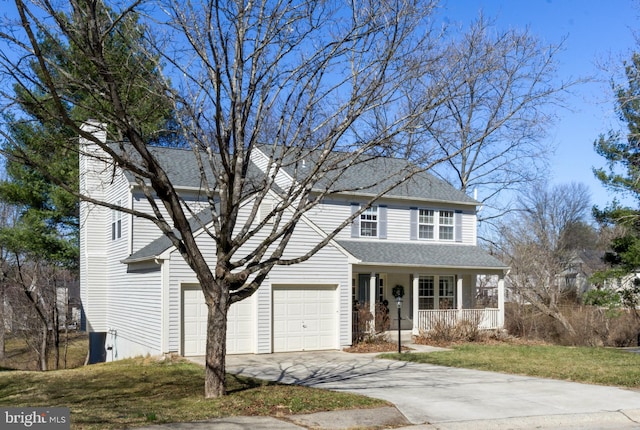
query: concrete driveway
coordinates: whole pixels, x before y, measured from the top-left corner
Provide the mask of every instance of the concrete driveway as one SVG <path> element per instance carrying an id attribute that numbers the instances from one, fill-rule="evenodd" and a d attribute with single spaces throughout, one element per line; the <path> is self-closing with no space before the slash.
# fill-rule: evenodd
<path id="1" fill-rule="evenodd" d="M 575 424 L 564 428 L 640 428 L 640 391 L 497 373 L 377 359 L 374 354 L 352 354 L 339 351 L 227 356 L 227 371 L 268 380 L 360 394 L 389 401 L 413 424 L 450 424 L 473 421 L 477 425 L 480 420 L 506 421 L 508 428 L 528 428 L 527 423 L 547 421 L 549 425 L 554 419 Z M 525 427 L 516 426 L 518 419 Z"/>

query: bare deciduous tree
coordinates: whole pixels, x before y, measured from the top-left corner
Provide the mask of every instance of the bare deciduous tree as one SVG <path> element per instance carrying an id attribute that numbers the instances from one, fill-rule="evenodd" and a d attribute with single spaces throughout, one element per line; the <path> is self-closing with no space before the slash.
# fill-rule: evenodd
<path id="1" fill-rule="evenodd" d="M 0 36 L 17 53 L 0 58 L 5 89 L 17 84 L 23 91 L 33 91 L 42 116 L 59 120 L 109 155 L 106 161 L 135 176 L 154 212 L 145 213 L 80 194 L 83 200 L 151 220 L 168 237 L 198 277 L 208 308 L 205 396 L 213 397 L 225 394 L 226 319 L 229 305 L 252 295 L 275 265 L 291 265 L 310 259 L 361 212 L 354 213 L 334 231 L 300 255 L 286 255 L 285 250 L 302 216 L 327 195 L 347 190 L 369 192 L 371 197 L 361 211 L 388 191 L 442 160 L 429 151 L 422 151 L 421 167 L 399 162 L 396 171 L 371 183 L 344 181 L 344 172 L 357 163 L 369 162 L 392 143 L 412 136 L 422 115 L 443 101 L 437 92 L 411 109 L 403 100 L 403 91 L 423 85 L 419 79 L 438 65 L 429 19 L 435 5 L 432 1 L 277 1 L 249 2 L 225 0 L 215 2 L 161 1 L 104 4 L 101 0 L 74 0 L 65 11 L 48 0 L 29 2 L 15 0 L 20 22 Z M 175 189 L 161 162 L 157 159 L 141 122 L 140 111 L 130 104 L 129 92 L 135 92 L 138 103 L 143 98 L 162 100 L 173 106 L 182 144 L 191 149 L 208 203 L 207 217 L 191 210 Z M 113 60 L 106 49 L 118 25 L 135 13 L 146 41 L 126 46 L 131 61 Z M 66 114 L 65 104 L 83 103 L 74 98 L 75 90 L 95 96 L 91 103 L 80 107 L 99 123 L 106 124 L 117 145 L 107 144 Z M 207 261 L 195 240 L 195 229 L 203 229 L 216 244 L 217 261 Z M 44 35 L 55 51 L 65 56 L 65 46 L 73 45 L 74 56 L 53 63 L 40 51 L 37 34 Z M 262 174 L 251 171 L 257 146 L 266 143 Z M 269 213 L 255 217 L 270 192 L 279 197 Z M 36 60 L 39 72 L 36 77 L 19 64 Z M 442 152 L 447 159 L 467 149 L 464 145 Z M 158 64 L 153 72 L 140 67 L 138 59 Z M 250 201 L 248 218 L 239 218 L 240 207 Z M 84 67 L 82 76 L 68 72 L 68 67 Z M 256 247 L 250 243 L 259 233 L 264 238 Z M 129 84 L 146 81 L 143 92 Z M 12 93 L 3 90 L 4 99 L 11 101 Z M 34 162 L 25 153 L 24 162 Z"/>
<path id="2" fill-rule="evenodd" d="M 486 206 L 479 219 L 487 224 L 509 211 L 514 202 L 511 191 L 520 192 L 530 184 L 547 176 L 547 163 L 551 148 L 544 138 L 553 118 L 549 108 L 561 103 L 561 95 L 578 82 L 574 80 L 560 81 L 556 75 L 557 59 L 562 45 L 545 45 L 527 30 L 508 29 L 503 31 L 495 28 L 491 21 L 481 15 L 460 38 L 454 39 L 446 48 L 439 67 L 433 68 L 433 81 L 443 84 L 447 100 L 435 109 L 427 111 L 424 120 L 425 130 L 448 160 L 435 170 L 442 178 L 465 192 L 477 192 L 477 198 Z"/>
<path id="3" fill-rule="evenodd" d="M 5 333 L 7 325 L 11 326 L 10 315 L 7 315 L 5 311 L 10 308 L 9 297 L 8 291 L 9 287 L 10 256 L 10 252 L 5 244 L 0 242 L 0 360 L 5 360 Z M 0 202 L 0 229 L 12 225 L 18 216 L 16 207 L 12 205 Z"/>
<path id="4" fill-rule="evenodd" d="M 565 240 L 565 234 L 573 230 L 575 226 L 584 223 L 590 212 L 590 194 L 585 184 L 572 183 L 567 185 L 559 185 L 549 189 L 539 189 L 520 200 L 521 212 L 514 214 L 504 222 L 501 231 L 504 245 L 502 250 L 511 269 L 507 279 L 515 295 L 545 314 L 559 321 L 570 334 L 575 334 L 575 330 L 564 316 L 559 306 L 567 291 L 561 275 L 567 268 L 572 256 L 572 242 Z"/>
<path id="5" fill-rule="evenodd" d="M 44 371 L 50 368 L 49 362 L 50 354 L 54 352 L 53 368 L 58 369 L 58 351 L 55 343 L 57 328 L 57 315 L 55 277 L 56 268 L 49 265 L 45 262 L 19 256 L 12 254 L 7 282 L 11 289 L 10 302 L 15 318 L 15 331 L 21 334 L 27 344 L 37 357 L 38 369 Z"/>

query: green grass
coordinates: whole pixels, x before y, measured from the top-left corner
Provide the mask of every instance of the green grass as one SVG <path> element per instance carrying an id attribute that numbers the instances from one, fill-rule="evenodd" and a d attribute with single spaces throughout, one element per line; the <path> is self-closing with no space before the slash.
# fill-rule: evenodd
<path id="1" fill-rule="evenodd" d="M 564 380 L 596 384 L 640 389 L 640 354 L 617 349 L 581 347 L 503 345 L 486 345 L 469 344 L 453 347 L 451 351 L 444 351 L 428 353 L 384 354 L 381 357 L 421 363 L 427 363 L 445 366 L 467 368 Z"/>
<path id="2" fill-rule="evenodd" d="M 260 415 L 279 416 L 339 409 L 370 408 L 389 405 L 385 402 L 357 395 L 303 387 L 276 384 L 244 377 L 227 376 L 229 396 L 208 400 L 203 397 L 204 371 L 201 366 L 183 360 L 167 361 L 140 358 L 100 364 L 75 369 L 44 372 L 11 371 L 0 373 L 0 406 L 29 406 L 70 407 L 72 429 L 107 429 L 131 427 L 170 422 L 184 422 L 239 415 Z"/>

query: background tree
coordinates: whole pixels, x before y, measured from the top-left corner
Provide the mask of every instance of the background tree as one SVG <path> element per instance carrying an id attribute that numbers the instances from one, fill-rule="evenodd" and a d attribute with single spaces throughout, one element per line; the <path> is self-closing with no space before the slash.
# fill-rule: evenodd
<path id="1" fill-rule="evenodd" d="M 536 308 L 540 312 L 557 320 L 569 334 L 575 334 L 575 330 L 559 308 L 563 298 L 570 292 L 566 287 L 562 274 L 569 266 L 576 250 L 576 244 L 581 245 L 583 241 L 567 240 L 568 235 L 585 229 L 590 207 L 590 197 L 588 189 L 584 184 L 559 185 L 549 189 L 539 189 L 520 199 L 520 211 L 510 216 L 504 223 L 501 232 L 504 244 L 502 248 L 507 263 L 511 268 L 508 278 L 510 287 L 515 295 Z M 592 232 L 587 232 L 585 239 L 592 237 Z"/>
<path id="2" fill-rule="evenodd" d="M 28 285 L 33 282 L 59 287 L 63 278 L 75 284 L 78 264 L 78 148 L 74 147 L 78 135 L 76 129 L 50 113 L 58 109 L 64 111 L 64 116 L 76 122 L 88 121 L 93 109 L 104 108 L 104 100 L 86 89 L 73 84 L 93 72 L 94 66 L 78 53 L 78 46 L 71 40 L 65 44 L 55 39 L 56 35 L 40 31 L 36 36 L 38 52 L 53 65 L 51 77 L 58 87 L 65 87 L 69 98 L 56 105 L 41 84 L 47 79 L 35 58 L 26 58 L 24 66 L 35 79 L 32 83 L 15 84 L 12 100 L 16 109 L 3 112 L 3 138 L 0 144 L 6 160 L 6 179 L 0 182 L 0 200 L 19 209 L 19 215 L 12 225 L 3 225 L 0 229 L 0 241 L 5 249 L 13 255 L 13 264 L 27 258 L 19 267 L 12 267 L 21 276 L 16 276 L 15 281 L 27 295 L 46 285 Z M 127 103 L 136 111 L 131 114 L 140 123 L 141 131 L 157 144 L 179 144 L 172 129 L 173 120 L 170 105 L 159 98 L 144 97 L 145 90 L 144 73 L 123 76 L 120 85 L 127 85 Z M 104 44 L 104 53 L 113 63 L 134 61 L 137 69 L 152 74 L 157 61 L 149 61 L 142 57 L 132 58 L 129 46 L 133 43 L 143 43 L 143 32 L 137 27 L 138 17 L 131 13 L 125 19 L 114 23 L 110 37 Z M 50 320 L 52 313 L 41 309 L 43 300 L 30 300 L 25 303 L 34 306 L 33 312 L 24 313 L 41 319 L 46 317 L 48 326 L 54 328 L 48 340 L 52 344 L 58 365 L 59 323 Z M 112 12 L 106 7 L 96 12 L 104 19 Z M 56 299 L 56 293 L 39 291 L 40 296 Z M 35 272 L 47 271 L 47 276 L 35 276 Z M 47 309 L 57 309 L 55 305 L 47 304 Z M 46 354 L 51 348 L 38 348 Z M 47 361 L 45 356 L 40 362 L 45 366 Z M 23 281 L 27 277 L 31 279 L 27 285 Z M 115 129 L 111 128 L 111 133 L 117 136 Z M 40 331 L 32 331 L 39 337 Z"/>
<path id="3" fill-rule="evenodd" d="M 447 162 L 435 168 L 435 172 L 457 188 L 471 195 L 476 192 L 484 207 L 478 218 L 485 226 L 480 233 L 484 239 L 492 239 L 488 229 L 498 219 L 512 208 L 515 197 L 532 183 L 547 177 L 547 162 L 552 149 L 544 138 L 553 118 L 549 108 L 559 106 L 562 101 L 561 97 L 577 80 L 560 81 L 557 77 L 557 57 L 562 45 L 545 45 L 527 30 L 497 30 L 491 21 L 481 15 L 460 37 L 454 36 L 446 46 L 444 54 L 439 60 L 439 66 L 431 69 L 435 73 L 428 78 L 441 84 L 447 100 L 436 108 L 425 112 L 422 125 L 427 134 L 423 137 L 434 141 Z M 407 147 L 407 151 L 416 151 L 414 147 Z"/>
<path id="4" fill-rule="evenodd" d="M 626 82 L 622 84 L 612 84 L 615 95 L 615 106 L 621 122 L 626 128 L 626 132 L 618 131 L 610 131 L 606 134 L 602 134 L 594 143 L 594 150 L 606 160 L 606 167 L 594 168 L 595 175 L 607 188 L 634 201 L 636 205 L 630 206 L 622 205 L 616 199 L 607 207 L 602 209 L 594 207 L 594 215 L 597 221 L 606 227 L 617 226 L 616 233 L 611 240 L 611 252 L 605 257 L 612 268 L 598 274 L 597 278 L 602 282 L 613 279 L 620 279 L 632 273 L 636 273 L 640 265 L 640 212 L 637 207 L 640 196 L 640 54 L 634 54 L 629 62 L 625 64 Z M 635 310 L 640 297 L 640 288 L 632 282 L 622 291 L 626 304 Z"/>
<path id="5" fill-rule="evenodd" d="M 5 360 L 5 351 L 6 327 L 11 325 L 11 313 L 5 312 L 10 309 L 9 296 L 8 291 L 10 287 L 9 279 L 8 279 L 10 267 L 10 256 L 8 251 L 0 240 L 0 360 Z M 0 199 L 0 229 L 4 228 L 13 224 L 17 217 L 17 211 L 15 206 L 4 203 Z"/>
<path id="6" fill-rule="evenodd" d="M 199 279 L 208 309 L 205 379 L 205 396 L 211 397 L 225 394 L 226 317 L 230 305 L 253 294 L 275 265 L 292 265 L 309 259 L 381 195 L 442 160 L 435 157 L 417 160 L 422 168 L 400 161 L 395 172 L 372 183 L 344 181 L 344 172 L 357 163 L 372 162 L 390 143 L 412 135 L 424 110 L 433 109 L 443 98 L 438 94 L 409 110 L 399 90 L 424 85 L 421 77 L 430 72 L 438 56 L 430 26 L 434 2 L 377 1 L 333 2 L 297 1 L 250 3 L 228 0 L 214 3 L 173 1 L 112 5 L 109 12 L 102 1 L 75 0 L 64 10 L 46 0 L 31 4 L 16 0 L 19 24 L 0 36 L 16 53 L 5 55 L 0 66 L 4 79 L 26 89 L 35 85 L 44 97 L 33 97 L 44 117 L 61 122 L 108 155 L 113 164 L 134 176 L 147 197 L 154 213 L 143 213 L 108 202 L 82 199 L 151 220 L 172 242 Z M 151 106 L 170 104 L 182 139 L 192 152 L 208 202 L 209 222 L 186 206 L 151 148 L 155 136 L 149 133 L 138 105 Z M 299 255 L 284 255 L 301 216 L 325 197 L 338 192 L 376 189 L 370 200 L 318 243 Z M 118 37 L 118 25 L 139 16 L 145 19 L 136 25 L 144 40 L 124 40 L 128 54 L 126 59 L 108 54 L 111 40 Z M 99 123 L 107 124 L 116 145 L 107 145 L 64 109 L 68 103 Z M 191 218 L 216 243 L 217 261 L 207 261 L 195 241 Z M 250 170 L 255 148 L 267 138 L 272 147 L 264 147 L 266 174 L 252 176 Z M 37 34 L 43 34 L 65 61 L 51 61 L 40 46 Z M 270 193 L 278 194 L 278 201 L 262 220 L 254 224 L 260 206 Z M 17 65 L 33 60 L 37 62 L 36 74 Z M 247 219 L 239 218 L 240 206 L 251 201 Z M 41 169 L 37 159 L 25 154 L 23 161 Z M 258 233 L 265 238 L 255 246 L 248 246 Z M 93 95 L 90 100 L 77 100 L 77 93 Z M 4 92 L 3 97 L 11 102 L 16 94 Z M 56 179 L 57 184 L 72 192 L 78 192 Z M 456 157 L 458 150 L 450 150 L 444 157 Z M 284 169 L 294 173 L 282 182 Z M 140 65 L 148 61 L 156 65 L 152 69 Z M 82 74 L 69 72 L 80 67 Z"/>

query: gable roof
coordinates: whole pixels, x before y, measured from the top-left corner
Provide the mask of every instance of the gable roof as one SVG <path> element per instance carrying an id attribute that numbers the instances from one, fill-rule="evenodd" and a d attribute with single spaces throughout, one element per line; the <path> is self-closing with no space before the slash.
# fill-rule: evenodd
<path id="1" fill-rule="evenodd" d="M 385 190 L 394 179 L 394 172 L 408 172 L 412 166 L 408 161 L 389 157 L 370 157 L 361 162 L 350 164 L 348 169 L 333 169 L 318 181 L 318 187 L 330 186 L 336 189 L 344 189 L 353 190 L 344 192 L 354 195 L 373 196 Z M 469 205 L 475 206 L 479 203 L 456 188 L 426 172 L 418 172 L 401 185 L 386 193 L 385 197 Z M 199 189 L 202 185 L 199 171 L 195 166 L 195 159 L 191 149 L 163 147 L 153 147 L 152 151 L 167 173 L 176 188 L 189 189 Z M 159 233 L 159 237 L 121 261 L 128 264 L 156 258 L 173 246 L 170 240 L 164 235 Z M 198 230 L 200 225 L 211 223 L 211 212 L 198 214 L 199 222 L 194 218 L 189 221 L 194 231 Z M 251 163 L 249 175 L 258 179 L 262 173 L 255 165 Z M 283 162 L 283 169 L 293 176 L 295 168 L 292 163 Z M 130 183 L 135 185 L 135 176 L 126 170 L 124 175 Z M 400 255 L 401 251 L 389 250 L 390 255 Z M 207 176 L 213 179 L 213 173 L 209 170 Z M 309 152 L 311 164 L 313 152 Z M 344 158 L 344 152 L 337 155 Z M 375 186 L 366 186 L 378 182 Z"/>
<path id="2" fill-rule="evenodd" d="M 392 158 L 374 158 L 343 171 L 335 187 L 340 188 L 356 187 L 361 188 L 368 188 L 353 193 L 373 196 L 378 194 L 390 186 L 397 178 L 393 177 L 380 181 L 379 177 L 396 172 L 405 172 L 411 168 L 411 164 L 405 160 Z M 480 204 L 475 200 L 446 182 L 426 172 L 417 172 L 400 185 L 385 193 L 385 197 L 391 197 L 472 205 Z M 379 181 L 376 185 L 367 187 L 370 184 L 375 183 Z"/>
<path id="3" fill-rule="evenodd" d="M 344 190 L 345 194 L 372 196 L 379 194 L 399 179 L 399 175 L 405 174 L 413 168 L 411 163 L 402 159 L 387 157 L 368 157 L 361 162 L 350 164 L 347 169 L 348 154 L 340 153 L 341 161 L 337 162 L 337 167 L 326 172 L 318 181 L 314 189 L 317 191 L 328 187 L 335 190 Z M 384 195 L 388 197 L 470 205 L 479 205 L 477 201 L 444 181 L 426 172 L 419 172 Z M 199 189 L 203 184 L 191 149 L 165 147 L 153 147 L 151 150 L 165 170 L 176 188 L 189 189 Z M 283 170 L 294 178 L 297 165 L 284 161 L 282 164 Z M 259 179 L 264 173 L 252 163 L 249 168 L 249 176 Z M 125 176 L 130 184 L 135 184 L 135 176 L 130 172 L 125 170 Z M 213 172 L 207 167 L 207 176 L 212 183 L 214 182 Z M 310 150 L 308 160 L 310 166 L 313 162 L 314 152 Z M 254 150 L 261 151 L 260 147 Z"/>
<path id="4" fill-rule="evenodd" d="M 479 205 L 477 201 L 446 182 L 424 171 L 420 171 L 420 167 L 404 159 L 378 155 L 362 154 L 356 156 L 352 153 L 337 151 L 329 155 L 327 166 L 319 169 L 321 176 L 314 186 L 314 191 L 322 191 L 327 189 L 354 195 L 373 196 L 380 194 L 395 184 L 403 181 L 401 185 L 395 187 L 385 193 L 385 197 L 391 197 L 454 203 L 469 205 Z M 303 149 L 296 150 L 294 154 L 287 153 L 285 149 L 264 145 L 257 149 L 279 160 L 284 171 L 292 177 L 312 171 L 321 156 L 321 151 L 310 149 L 305 153 Z"/>
<path id="5" fill-rule="evenodd" d="M 482 269 L 505 270 L 509 267 L 477 246 L 448 244 L 395 242 L 377 241 L 338 241 L 339 245 L 360 261 L 360 264 L 416 266 L 424 267 L 437 268 Z"/>
<path id="6" fill-rule="evenodd" d="M 160 255 L 173 246 L 173 244 L 169 238 L 164 234 L 160 234 L 160 236 L 145 246 L 130 255 L 125 259 L 121 261 L 122 263 L 129 264 L 148 260 L 160 257 Z M 212 213 L 208 210 L 203 210 L 197 214 L 197 218 L 193 217 L 188 220 L 191 228 L 193 232 L 200 230 L 200 226 L 209 224 L 212 220 Z M 172 230 L 177 237 L 181 237 L 180 233 L 176 229 Z"/>

